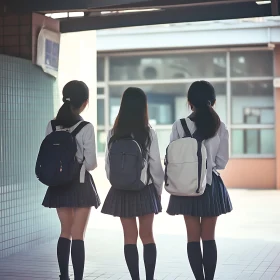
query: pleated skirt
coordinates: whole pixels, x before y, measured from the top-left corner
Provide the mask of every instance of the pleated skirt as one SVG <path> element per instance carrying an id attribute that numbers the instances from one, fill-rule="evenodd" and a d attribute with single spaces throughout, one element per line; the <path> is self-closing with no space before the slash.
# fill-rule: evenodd
<path id="1" fill-rule="evenodd" d="M 177 196 L 171 195 L 170 198 L 167 213 L 171 215 L 186 215 L 200 217 L 210 217 L 219 216 L 228 213 L 232 211 L 232 205 L 230 197 L 226 188 L 220 176 L 217 176 L 214 172 L 213 174 L 212 185 L 207 185 L 206 189 L 203 195 L 195 197 L 189 197 Z"/>
<path id="2" fill-rule="evenodd" d="M 92 177 L 90 173 L 86 171 L 85 179 L 85 183 L 80 183 L 79 178 L 70 184 L 72 185 L 53 187 L 48 187 L 46 194 L 42 203 L 43 207 L 54 208 L 64 208 L 62 207 L 71 208 L 82 208 L 93 207 L 98 208 L 100 205 L 100 199 L 98 194 Z"/>
<path id="3" fill-rule="evenodd" d="M 105 214 L 111 215 L 117 217 L 127 218 L 136 217 L 147 215 L 152 213 L 157 214 L 162 211 L 162 208 L 159 195 L 157 193 L 156 189 L 153 184 L 152 184 L 139 191 L 129 191 L 119 190 L 111 187 L 108 193 L 102 208 L 101 212 Z"/>

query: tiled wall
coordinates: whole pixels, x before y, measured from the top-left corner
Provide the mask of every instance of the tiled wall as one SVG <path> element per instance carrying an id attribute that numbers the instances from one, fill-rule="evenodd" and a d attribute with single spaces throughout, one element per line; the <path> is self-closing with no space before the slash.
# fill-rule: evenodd
<path id="1" fill-rule="evenodd" d="M 47 241 L 57 236 L 58 224 L 57 218 L 54 210 L 46 209 L 40 206 L 47 187 L 40 184 L 37 180 L 34 173 L 34 168 L 37 155 L 40 144 L 44 136 L 46 126 L 49 120 L 53 118 L 59 103 L 58 98 L 57 81 L 52 77 L 45 74 L 39 67 L 32 65 L 31 61 L 3 55 L 0 55 L 0 258 L 34 246 Z"/>

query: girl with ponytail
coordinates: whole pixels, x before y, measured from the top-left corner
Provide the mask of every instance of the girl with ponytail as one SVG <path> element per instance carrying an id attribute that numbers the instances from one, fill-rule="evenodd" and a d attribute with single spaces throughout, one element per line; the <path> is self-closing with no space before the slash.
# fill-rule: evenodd
<path id="1" fill-rule="evenodd" d="M 61 232 L 57 244 L 57 257 L 60 273 L 60 280 L 70 280 L 69 275 L 69 259 L 71 254 L 75 280 L 82 280 L 84 272 L 85 256 L 84 238 L 90 213 L 92 207 L 98 208 L 100 204 L 100 200 L 92 177 L 90 171 L 94 170 L 97 166 L 95 138 L 94 128 L 92 124 L 84 121 L 80 115 L 87 106 L 89 99 L 89 90 L 87 86 L 84 82 L 75 80 L 67 83 L 63 89 L 63 104 L 59 110 L 55 119 L 49 122 L 46 131 L 46 135 L 50 134 L 54 131 L 67 131 L 75 135 L 76 144 L 77 146 L 76 159 L 80 166 L 80 171 L 71 183 L 65 185 L 53 187 L 53 186 L 48 187 L 47 191 L 42 204 L 46 208 L 55 208 L 61 225 Z"/>
<path id="2" fill-rule="evenodd" d="M 225 125 L 220 119 L 213 107 L 216 102 L 216 96 L 214 87 L 208 81 L 196 81 L 190 87 L 188 93 L 188 102 L 192 110 L 192 114 L 186 118 L 187 126 L 192 134 L 196 131 L 197 134 L 205 140 L 205 145 L 207 152 L 207 186 L 203 195 L 194 197 L 180 196 L 171 195 L 167 211 L 171 215 L 183 215 L 186 224 L 188 240 L 187 249 L 189 262 L 196 280 L 213 280 L 214 278 L 217 260 L 217 249 L 215 239 L 215 228 L 218 215 L 229 213 L 232 209 L 231 200 L 218 171 L 225 168 L 229 158 L 229 140 L 228 131 Z M 184 131 L 179 119 L 173 125 L 170 142 L 184 137 Z M 201 247 L 201 239 L 203 247 L 203 255 Z"/>

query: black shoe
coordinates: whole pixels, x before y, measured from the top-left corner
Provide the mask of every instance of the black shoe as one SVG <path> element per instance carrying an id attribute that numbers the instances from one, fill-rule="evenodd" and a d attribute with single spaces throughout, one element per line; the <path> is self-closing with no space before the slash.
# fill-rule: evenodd
<path id="1" fill-rule="evenodd" d="M 64 278 L 66 277 L 63 278 L 62 276 L 58 276 L 60 277 L 60 280 L 70 280 L 70 278 L 68 277 Z"/>

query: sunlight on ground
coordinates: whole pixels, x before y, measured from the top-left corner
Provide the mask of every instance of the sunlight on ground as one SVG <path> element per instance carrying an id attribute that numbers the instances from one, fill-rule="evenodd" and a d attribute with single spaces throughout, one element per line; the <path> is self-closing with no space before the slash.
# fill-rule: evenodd
<path id="1" fill-rule="evenodd" d="M 259 239 L 271 241 L 278 241 L 280 229 L 280 211 L 275 211 L 278 207 L 280 199 L 280 192 L 271 190 L 266 191 L 256 190 L 241 190 L 229 189 L 234 209 L 232 213 L 220 217 L 218 221 L 217 230 L 217 238 L 254 239 Z M 165 213 L 168 203 L 169 195 L 163 190 L 162 200 L 163 212 L 155 217 L 154 230 L 156 235 L 164 234 L 173 235 L 186 235 L 184 222 L 181 216 L 172 217 Z M 106 215 L 100 213 L 101 207 L 97 210 L 93 210 L 89 223 L 89 228 L 94 229 L 109 229 L 121 232 L 122 230 L 119 219 Z M 99 168 L 93 174 L 102 203 L 105 198 L 110 186 L 106 178 L 102 163 Z"/>

